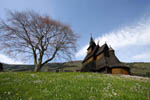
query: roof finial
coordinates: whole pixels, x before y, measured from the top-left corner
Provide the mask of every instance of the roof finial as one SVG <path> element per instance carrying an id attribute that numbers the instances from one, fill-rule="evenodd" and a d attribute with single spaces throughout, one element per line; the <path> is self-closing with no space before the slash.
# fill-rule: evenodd
<path id="1" fill-rule="evenodd" d="M 92 35 L 91 33 L 90 44 L 91 45 L 96 45 L 94 40 L 92 36 Z"/>
<path id="2" fill-rule="evenodd" d="M 92 33 L 90 33 L 91 35 L 91 41 L 94 41 L 92 35 Z"/>

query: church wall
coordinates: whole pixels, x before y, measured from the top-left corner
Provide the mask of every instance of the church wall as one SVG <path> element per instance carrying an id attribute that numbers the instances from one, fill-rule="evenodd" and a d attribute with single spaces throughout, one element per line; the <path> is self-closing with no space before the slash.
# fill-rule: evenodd
<path id="1" fill-rule="evenodd" d="M 83 66 L 81 70 L 81 72 L 94 72 L 95 68 L 95 61 L 90 61 L 89 63 L 85 64 L 83 64 Z"/>
<path id="2" fill-rule="evenodd" d="M 102 53 L 96 57 L 96 61 L 97 61 L 103 57 L 105 55 Z"/>
<path id="3" fill-rule="evenodd" d="M 92 52 L 92 48 L 91 47 L 88 51 L 88 54 Z"/>
<path id="4" fill-rule="evenodd" d="M 123 74 L 128 75 L 129 73 L 129 71 L 127 69 L 123 68 L 112 68 L 112 74 Z"/>
<path id="5" fill-rule="evenodd" d="M 96 69 L 101 69 L 103 67 L 107 66 L 105 62 L 105 57 L 103 56 L 98 60 L 96 60 Z"/>
<path id="6" fill-rule="evenodd" d="M 90 58 L 82 64 L 84 64 L 84 65 L 89 63 L 90 62 L 91 62 L 95 59 L 92 57 Z"/>
<path id="7" fill-rule="evenodd" d="M 119 68 L 112 68 L 112 74 L 120 74 L 121 73 L 121 69 Z"/>
<path id="8" fill-rule="evenodd" d="M 129 73 L 130 72 L 126 69 L 122 69 L 122 74 L 128 75 Z"/>

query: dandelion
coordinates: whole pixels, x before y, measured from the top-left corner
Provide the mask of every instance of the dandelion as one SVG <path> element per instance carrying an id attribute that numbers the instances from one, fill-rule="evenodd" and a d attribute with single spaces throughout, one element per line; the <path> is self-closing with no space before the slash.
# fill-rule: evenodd
<path id="1" fill-rule="evenodd" d="M 77 75 L 76 78 L 79 79 L 80 79 L 85 77 L 82 75 Z"/>
<path id="2" fill-rule="evenodd" d="M 9 95 L 12 93 L 8 92 L 8 96 Z"/>
<path id="3" fill-rule="evenodd" d="M 96 100 L 94 98 L 96 97 L 94 96 L 90 96 L 89 99 L 90 100 Z"/>
<path id="4" fill-rule="evenodd" d="M 40 80 L 36 80 L 32 83 L 42 83 L 44 81 Z"/>
<path id="5" fill-rule="evenodd" d="M 32 77 L 35 77 L 35 74 L 31 74 Z"/>

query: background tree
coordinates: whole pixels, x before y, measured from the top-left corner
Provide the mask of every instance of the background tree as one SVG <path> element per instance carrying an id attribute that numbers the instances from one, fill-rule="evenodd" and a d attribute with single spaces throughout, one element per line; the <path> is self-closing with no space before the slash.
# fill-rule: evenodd
<path id="1" fill-rule="evenodd" d="M 20 54 L 25 57 L 27 57 L 32 56 L 34 60 L 34 64 L 35 66 L 34 71 L 38 71 L 46 64 L 50 61 L 57 57 L 65 59 L 71 59 L 71 58 L 73 54 L 76 49 L 76 41 L 77 37 L 76 36 L 73 32 L 71 28 L 67 25 L 53 19 L 52 19 L 48 16 L 43 16 L 33 11 L 25 11 L 21 12 L 15 11 L 9 11 L 7 20 L 1 20 L 0 23 L 0 29 L 1 41 L 0 41 L 4 52 L 12 55 L 15 54 L 16 56 Z"/>

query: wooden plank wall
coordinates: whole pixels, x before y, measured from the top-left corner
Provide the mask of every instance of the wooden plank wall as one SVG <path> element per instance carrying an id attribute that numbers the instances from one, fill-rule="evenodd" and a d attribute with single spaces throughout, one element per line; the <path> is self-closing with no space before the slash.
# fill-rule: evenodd
<path id="1" fill-rule="evenodd" d="M 120 74 L 121 72 L 120 68 L 113 68 L 112 70 L 112 74 Z"/>
<path id="2" fill-rule="evenodd" d="M 103 57 L 101 56 L 105 55 L 103 53 L 101 54 L 96 57 L 96 61 L 97 61 Z"/>
<path id="3" fill-rule="evenodd" d="M 90 62 L 94 60 L 94 58 L 93 57 L 89 58 L 85 63 L 84 61 L 84 64 L 88 64 Z"/>
<path id="4" fill-rule="evenodd" d="M 119 68 L 112 68 L 112 74 L 124 74 L 128 75 L 129 73 L 127 69 Z"/>

